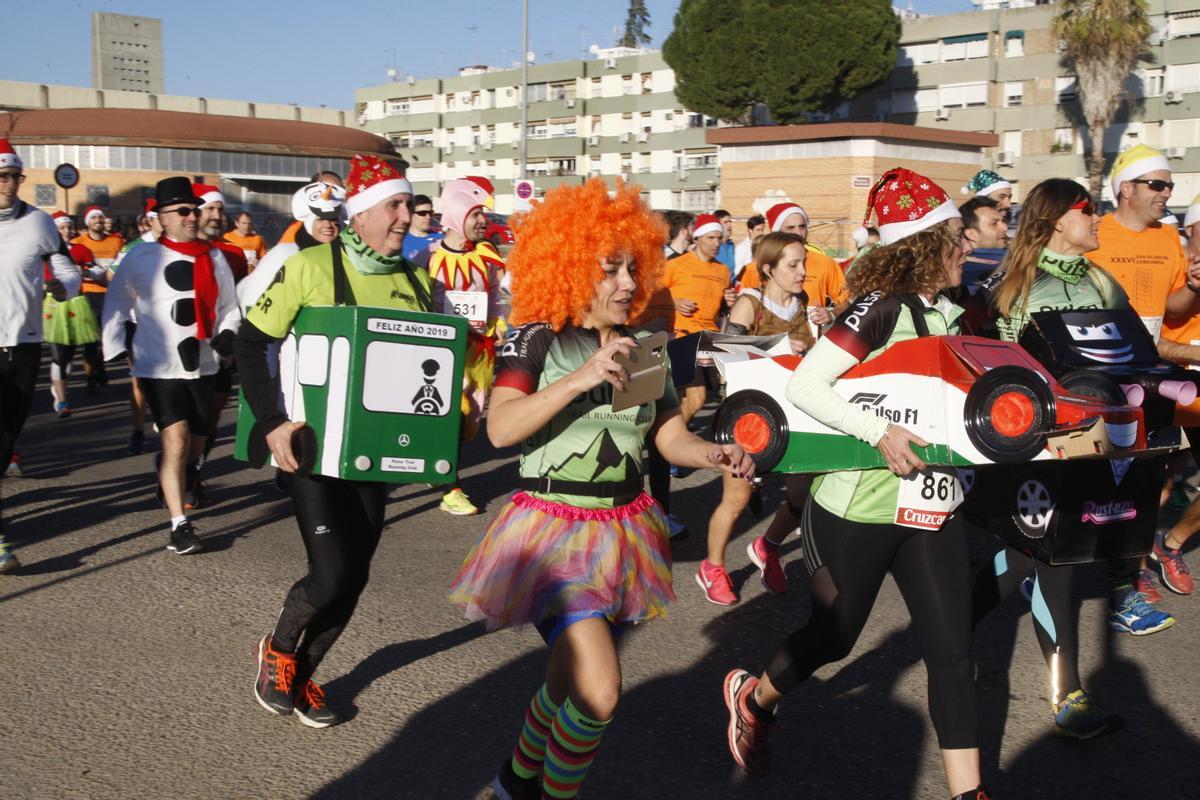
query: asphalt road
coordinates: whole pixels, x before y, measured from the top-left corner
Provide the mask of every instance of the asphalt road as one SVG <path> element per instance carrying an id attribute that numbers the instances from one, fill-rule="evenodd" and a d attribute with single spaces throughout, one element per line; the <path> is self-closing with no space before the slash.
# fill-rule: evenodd
<path id="1" fill-rule="evenodd" d="M 26 567 L 17 575 L 0 577 L 0 667 L 6 689 L 0 714 L 0 798 L 482 798 L 496 767 L 511 749 L 529 697 L 540 683 L 546 657 L 533 630 L 487 633 L 446 602 L 445 591 L 464 554 L 502 504 L 515 476 L 514 452 L 495 452 L 479 441 L 468 449 L 462 485 L 485 510 L 479 517 L 453 518 L 437 510 L 439 493 L 422 485 L 392 491 L 387 527 L 358 613 L 318 674 L 333 705 L 354 717 L 342 727 L 316 731 L 264 712 L 251 697 L 256 642 L 272 623 L 287 588 L 303 572 L 303 551 L 285 498 L 271 487 L 268 473 L 251 471 L 231 459 L 233 408 L 228 409 L 209 483 L 216 504 L 193 516 L 206 551 L 186 558 L 166 552 L 166 517 L 152 497 L 152 453 L 126 455 L 129 429 L 123 379 L 93 401 L 75 388 L 76 415 L 55 420 L 44 383 L 19 448 L 28 477 L 3 481 L 5 528 Z M 710 474 L 696 473 L 675 482 L 674 508 L 694 533 L 675 547 L 677 602 L 669 619 L 631 632 L 623 645 L 624 699 L 582 794 L 588 798 L 945 798 L 944 781 L 925 701 L 925 674 L 900 596 L 889 580 L 858 646 L 842 668 L 827 667 L 787 699 L 773 740 L 774 774 L 751 781 L 734 767 L 725 747 L 721 677 L 736 664 L 759 670 L 780 638 L 807 615 L 808 585 L 795 539 L 784 550 L 791 591 L 778 599 L 760 587 L 744 548 L 767 520 L 744 517 L 729 560 L 742 602 L 729 610 L 705 602 L 692 578 L 704 550 L 702 533 L 719 489 Z M 1104 583 L 1097 569 L 1080 570 L 1082 669 L 1086 685 L 1105 707 L 1124 716 L 1125 729 L 1087 744 L 1057 740 L 1051 730 L 1046 677 L 1023 600 L 1015 597 L 981 627 L 976 642 L 985 780 L 997 798 L 1200 798 L 1200 690 L 1194 665 L 1200 648 L 1200 600 L 1169 596 L 1165 605 L 1181 619 L 1174 629 L 1140 639 L 1108 633 L 1104 626 Z"/>

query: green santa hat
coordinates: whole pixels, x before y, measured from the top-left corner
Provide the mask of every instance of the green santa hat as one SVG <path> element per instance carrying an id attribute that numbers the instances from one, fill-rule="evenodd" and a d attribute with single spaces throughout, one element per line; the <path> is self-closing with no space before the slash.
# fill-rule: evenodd
<path id="1" fill-rule="evenodd" d="M 978 196 L 987 196 L 997 191 L 1011 187 L 1011 183 L 991 170 L 983 169 L 976 173 L 969 182 L 961 188 L 961 194 L 973 193 Z"/>

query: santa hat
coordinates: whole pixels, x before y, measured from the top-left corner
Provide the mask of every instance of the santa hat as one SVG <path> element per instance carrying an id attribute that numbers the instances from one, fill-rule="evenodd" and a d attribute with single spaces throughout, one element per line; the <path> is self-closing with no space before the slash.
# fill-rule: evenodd
<path id="1" fill-rule="evenodd" d="M 1185 214 L 1184 221 L 1184 228 L 1189 227 L 1195 223 L 1200 221 L 1200 193 L 1192 201 Z"/>
<path id="2" fill-rule="evenodd" d="M 346 192 L 346 209 L 351 217 L 368 209 L 396 194 L 413 194 L 411 183 L 391 164 L 375 156 L 357 154 L 351 159 Z"/>
<path id="3" fill-rule="evenodd" d="M 808 218 L 806 213 L 803 208 L 792 202 L 785 202 L 774 205 L 766 211 L 766 220 L 769 227 L 772 232 L 777 232 L 781 231 L 785 220 L 793 214 L 800 214 L 804 219 L 806 226 L 808 223 Z"/>
<path id="4" fill-rule="evenodd" d="M 225 199 L 223 195 L 217 187 L 212 185 L 197 183 L 193 183 L 193 192 L 200 201 L 200 208 L 220 201 L 225 206 Z"/>
<path id="5" fill-rule="evenodd" d="M 0 139 L 0 168 L 8 168 L 23 169 L 23 163 L 7 139 Z"/>
<path id="6" fill-rule="evenodd" d="M 441 223 L 444 227 L 465 235 L 465 220 L 475 208 L 483 207 L 491 210 L 494 206 L 494 190 L 492 184 L 485 178 L 477 176 L 471 176 L 452 181 L 447 184 L 440 198 L 441 212 Z"/>
<path id="7" fill-rule="evenodd" d="M 149 219 L 157 217 L 157 210 L 156 212 L 157 202 L 155 198 L 150 198 L 146 200 L 144 211 L 144 215 Z"/>
<path id="8" fill-rule="evenodd" d="M 713 233 L 724 234 L 724 227 L 720 221 L 715 215 L 709 214 L 702 214 L 696 217 L 693 237 L 696 238 Z"/>
<path id="9" fill-rule="evenodd" d="M 86 208 L 83 215 L 84 223 L 87 224 L 93 216 L 99 216 L 103 218 L 105 215 L 102 209 L 98 206 L 93 205 Z"/>
<path id="10" fill-rule="evenodd" d="M 967 184 L 962 187 L 960 191 L 965 195 L 973 192 L 976 196 L 987 196 L 1003 189 L 1011 189 L 1011 182 L 1003 178 L 993 171 L 985 169 L 976 173 Z"/>
<path id="11" fill-rule="evenodd" d="M 949 219 L 960 218 L 960 214 L 943 189 L 928 178 L 905 168 L 893 168 L 885 173 L 870 191 L 864 225 L 868 224 L 872 212 L 877 217 L 881 244 L 887 246 Z"/>
<path id="12" fill-rule="evenodd" d="M 1166 158 L 1161 152 L 1146 145 L 1140 144 L 1120 154 L 1114 162 L 1110 176 L 1110 184 L 1114 198 L 1119 198 L 1120 190 L 1120 185 L 1124 182 L 1139 178 L 1147 173 L 1159 170 L 1170 171 L 1170 167 Z"/>
<path id="13" fill-rule="evenodd" d="M 860 249 L 867 245 L 869 238 L 869 232 L 867 228 L 861 226 L 851 231 L 851 238 L 856 247 Z"/>
<path id="14" fill-rule="evenodd" d="M 51 215 L 52 220 L 54 221 L 56 225 L 61 224 L 65 222 L 70 223 L 70 217 L 64 212 L 60 210 L 56 210 Z"/>

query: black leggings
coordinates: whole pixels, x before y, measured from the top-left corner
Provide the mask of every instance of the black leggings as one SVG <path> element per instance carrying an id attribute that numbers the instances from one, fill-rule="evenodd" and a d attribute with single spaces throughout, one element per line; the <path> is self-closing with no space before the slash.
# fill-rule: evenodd
<path id="1" fill-rule="evenodd" d="M 1073 611 L 1071 600 L 1073 565 L 1051 565 L 1038 561 L 1010 546 L 999 550 L 991 561 L 979 565 L 975 577 L 972 595 L 973 627 L 1016 590 L 1029 575 L 1036 577 L 1031 604 L 1035 632 L 1044 657 L 1053 674 L 1053 658 L 1057 652 L 1057 684 L 1051 691 L 1060 700 L 1081 687 L 1078 671 L 1078 620 Z"/>
<path id="2" fill-rule="evenodd" d="M 296 652 L 305 678 L 311 675 L 346 626 L 368 581 L 370 564 L 382 532 L 388 485 L 317 477 L 291 475 L 290 490 L 298 525 L 308 558 L 308 573 L 293 585 L 287 596 L 273 634 L 273 642 L 280 650 Z"/>
<path id="3" fill-rule="evenodd" d="M 810 494 L 811 487 L 815 474 L 786 474 L 784 478 L 785 490 L 785 499 L 777 511 L 765 534 L 765 538 L 776 544 L 781 544 L 795 530 L 801 526 L 803 511 Z"/>
<path id="4" fill-rule="evenodd" d="M 954 516 L 936 533 L 887 524 L 867 524 L 843 520 L 809 499 L 800 525 L 805 563 L 812 579 L 812 611 L 806 625 L 788 636 L 771 657 L 766 672 L 775 688 L 784 694 L 808 678 L 818 667 L 847 658 L 862 631 L 886 573 L 891 572 L 908 607 L 928 674 L 928 705 L 941 749 L 968 749 L 978 747 L 976 699 L 969 650 L 971 617 L 968 605 L 969 571 L 966 541 L 961 520 Z"/>

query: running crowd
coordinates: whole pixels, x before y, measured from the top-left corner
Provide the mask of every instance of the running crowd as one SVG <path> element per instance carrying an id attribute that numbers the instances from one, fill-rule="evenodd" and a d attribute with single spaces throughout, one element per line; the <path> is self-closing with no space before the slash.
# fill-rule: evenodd
<path id="1" fill-rule="evenodd" d="M 275 484 L 291 498 L 309 569 L 287 592 L 273 628 L 259 640 L 255 695 L 262 708 L 318 729 L 343 721 L 313 676 L 356 610 L 384 524 L 388 484 L 314 476 L 301 469 L 304 420 L 290 420 L 280 401 L 279 347 L 304 307 L 355 304 L 420 312 L 457 313 L 447 293 L 475 293 L 485 311 L 471 316 L 461 402 L 464 441 L 483 431 L 494 447 L 521 445 L 518 483 L 452 579 L 449 599 L 490 628 L 533 625 L 548 645 L 548 667 L 491 787 L 498 798 L 572 798 L 578 794 L 621 696 L 618 641 L 628 626 L 662 617 L 673 598 L 671 540 L 688 532 L 670 513 L 670 480 L 681 468 L 719 471 L 721 494 L 708 522 L 706 555 L 693 578 L 708 601 L 725 607 L 739 601 L 724 560 L 736 521 L 745 510 L 761 515 L 764 492 L 752 458 L 737 444 L 714 444 L 693 433 L 688 424 L 724 387 L 713 367 L 667 371 L 656 399 L 616 412 L 612 394 L 629 387 L 629 354 L 658 332 L 677 338 L 703 331 L 785 337 L 799 362 L 782 398 L 823 424 L 878 451 L 887 468 L 783 476 L 784 499 L 766 530 L 746 547 L 767 591 L 788 592 L 779 547 L 798 532 L 812 597 L 810 618 L 764 655 L 765 669 L 730 671 L 723 685 L 730 756 L 751 775 L 770 771 L 769 739 L 782 698 L 820 667 L 846 659 L 864 626 L 886 575 L 892 574 L 908 608 L 928 674 L 928 702 L 951 798 L 988 798 L 981 776 L 971 637 L 981 619 L 1018 590 L 1034 603 L 1033 623 L 1050 675 L 1051 724 L 1058 735 L 1088 740 L 1119 724 L 1080 685 L 1072 567 L 1046 564 L 986 533 L 995 557 L 969 564 L 966 521 L 951 512 L 938 532 L 901 524 L 897 511 L 904 476 L 928 469 L 914 448 L 927 444 L 911 430 L 841 399 L 832 387 L 845 372 L 908 339 L 970 332 L 1016 342 L 1035 311 L 1128 308 L 1137 313 L 1165 359 L 1200 365 L 1200 198 L 1189 207 L 1181 230 L 1165 209 L 1174 185 L 1166 157 L 1143 145 L 1121 154 L 1109 176 L 1116 209 L 1101 217 L 1095 199 L 1075 181 L 1051 178 L 1026 191 L 1011 244 L 1012 183 L 983 169 L 962 190 L 971 197 L 958 207 L 937 183 L 903 168 L 891 169 L 876 182 L 852 257 L 840 263 L 809 241 L 809 216 L 801 205 L 784 201 L 749 219 L 737 245 L 730 214 L 654 213 L 627 184 L 610 191 L 600 179 L 557 189 L 515 220 L 516 244 L 506 259 L 484 237 L 494 187 L 480 176 L 450 181 L 435 205 L 389 163 L 369 155 L 351 158 L 347 176 L 321 172 L 292 196 L 292 227 L 269 249 L 244 211 L 229 222 L 220 189 L 176 176 L 159 181 L 128 243 L 98 206 L 84 210 L 81 233 L 67 213 L 46 214 L 18 198 L 24 175 L 20 156 L 0 140 L 0 463 L 19 476 L 15 444 L 34 401 L 44 342 L 49 344 L 51 408 L 60 417 L 70 416 L 69 381 L 77 349 L 91 394 L 106 391 L 106 363 L 124 359 L 130 368 L 131 454 L 146 448 L 145 408 L 160 438 L 156 493 L 169 518 L 166 549 L 181 555 L 204 549 L 187 513 L 207 503 L 202 474 L 236 376 L 277 472 Z M 1164 475 L 1163 502 L 1183 513 L 1139 564 L 1108 563 L 1110 628 L 1137 636 L 1163 631 L 1176 620 L 1158 607 L 1160 588 L 1189 595 L 1194 587 L 1181 551 L 1200 526 L 1200 497 L 1192 498 L 1186 452 Z M 1200 445 L 1200 404 L 1177 408 L 1176 420 L 1196 454 Z M 448 486 L 440 508 L 451 515 L 479 512 L 460 487 Z M 0 528 L 0 573 L 21 569 Z"/>

